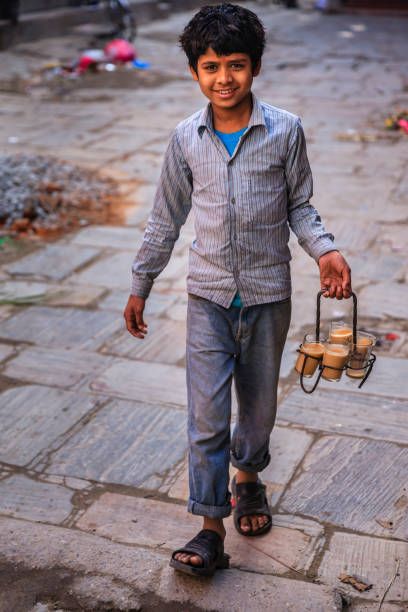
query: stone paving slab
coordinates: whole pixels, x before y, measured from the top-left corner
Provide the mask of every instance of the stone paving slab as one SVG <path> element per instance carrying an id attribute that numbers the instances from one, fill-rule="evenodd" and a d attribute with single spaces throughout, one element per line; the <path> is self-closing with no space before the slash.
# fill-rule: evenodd
<path id="1" fill-rule="evenodd" d="M 397 253 L 406 258 L 408 255 L 408 246 L 406 238 L 407 231 L 405 224 L 391 224 L 384 227 L 379 238 L 379 244 L 384 245 L 384 251 L 393 252 Z"/>
<path id="2" fill-rule="evenodd" d="M 187 274 L 188 265 L 187 260 L 188 258 L 186 253 L 178 255 L 173 255 L 167 265 L 163 271 L 160 275 L 160 279 L 165 281 L 167 280 L 178 281 L 182 281 L 182 287 L 185 288 L 185 278 Z"/>
<path id="3" fill-rule="evenodd" d="M 151 602 L 153 592 L 157 598 L 158 606 L 168 607 L 172 604 L 175 609 L 241 612 L 258 612 L 263 609 L 268 610 L 272 602 L 276 610 L 288 610 L 292 612 L 341 612 L 341 602 L 331 588 L 303 581 L 271 576 L 259 575 L 235 569 L 217 572 L 213 579 L 198 580 L 193 577 L 178 574 L 168 567 L 168 553 L 125 546 L 94 535 L 53 526 L 29 523 L 5 517 L 0 517 L 0 549 L 4 563 L 18 565 L 30 570 L 44 571 L 57 567 L 77 576 L 88 574 L 94 577 L 111 577 L 121 592 L 113 591 L 116 597 L 112 603 L 116 608 L 126 601 L 130 587 L 134 599 L 135 595 L 144 597 L 144 601 Z M 104 594 L 99 593 L 98 606 Z M 77 594 L 74 583 L 73 595 Z"/>
<path id="4" fill-rule="evenodd" d="M 9 274 L 40 277 L 58 281 L 63 279 L 80 267 L 89 262 L 99 254 L 99 250 L 92 248 L 66 244 L 49 245 L 6 266 L 5 269 Z"/>
<path id="5" fill-rule="evenodd" d="M 163 319 L 147 319 L 146 315 L 146 320 L 149 326 L 147 334 L 143 340 L 135 338 L 126 330 L 107 342 L 102 352 L 147 362 L 154 362 L 172 364 L 176 364 L 185 358 L 186 344 L 186 326 L 185 321 L 181 322 Z M 0 336 L 1 334 L 1 324 L 0 326 Z"/>
<path id="6" fill-rule="evenodd" d="M 311 435 L 298 429 L 294 429 L 276 426 L 273 431 L 271 437 L 269 450 L 271 455 L 271 462 L 261 474 L 262 481 L 266 484 L 268 488 L 267 492 L 272 505 L 276 504 L 298 465 L 301 462 L 313 439 Z M 168 490 L 169 497 L 185 500 L 188 500 L 188 467 L 186 461 L 176 478 Z M 230 472 L 230 478 L 234 475 L 236 471 L 231 465 Z"/>
<path id="7" fill-rule="evenodd" d="M 15 348 L 13 346 L 5 344 L 0 344 L 0 362 L 1 362 L 5 360 L 9 357 L 15 352 Z"/>
<path id="8" fill-rule="evenodd" d="M 338 588 L 340 584 L 345 592 L 351 595 L 355 594 L 352 587 L 339 581 L 338 576 L 343 573 L 361 577 L 366 583 L 374 585 L 369 591 L 360 593 L 361 598 L 372 600 L 380 600 L 396 571 L 396 560 L 400 561 L 398 573 L 385 599 L 396 602 L 401 601 L 408 603 L 408 543 L 363 536 L 347 533 L 334 533 L 331 539 L 318 570 L 318 575 L 324 583 Z"/>
<path id="9" fill-rule="evenodd" d="M 314 444 L 303 462 L 303 471 L 293 482 L 283 497 L 280 508 L 291 513 L 297 513 L 368 534 L 404 539 L 408 539 L 408 484 L 407 480 L 408 468 L 408 449 L 389 442 L 377 441 L 336 436 L 325 436 Z"/>
<path id="10" fill-rule="evenodd" d="M 331 219 L 326 224 L 330 231 L 334 234 L 336 245 L 340 250 L 349 253 L 363 253 L 376 238 L 379 232 L 379 226 L 373 222 L 369 222 L 359 223 L 355 221 L 351 222 L 343 217 L 339 217 Z M 332 170 L 330 174 L 332 177 Z"/>
<path id="11" fill-rule="evenodd" d="M 367 395 L 356 392 L 343 391 L 339 394 L 336 390 L 318 389 L 311 395 L 307 395 L 298 387 L 290 393 L 279 406 L 278 415 L 279 422 L 294 423 L 312 430 L 347 434 L 408 444 L 408 431 L 406 427 L 407 400 L 392 399 Z"/>
<path id="12" fill-rule="evenodd" d="M 177 300 L 167 311 L 165 315 L 174 321 L 183 322 L 186 326 L 187 314 L 187 302 L 185 294 L 180 294 Z"/>
<path id="13" fill-rule="evenodd" d="M 130 485 L 136 487 L 148 486 L 152 487 L 160 485 L 165 473 L 182 460 L 186 451 L 187 440 L 185 435 L 186 423 L 185 413 L 179 411 L 144 403 L 116 401 L 108 402 L 96 415 L 57 450 L 47 462 L 46 471 L 51 474 L 60 474 L 104 482 Z M 42 469 L 41 462 L 34 469 Z"/>
<path id="14" fill-rule="evenodd" d="M 0 338 L 16 341 L 33 343 L 48 347 L 96 351 L 116 332 L 123 328 L 124 324 L 123 319 L 106 311 L 93 311 L 70 308 L 59 308 L 35 306 L 26 309 L 0 324 Z"/>
<path id="15" fill-rule="evenodd" d="M 292 340 L 287 340 L 285 344 L 284 350 L 282 356 L 281 366 L 280 371 L 280 378 L 286 378 L 293 372 L 297 357 L 297 350 L 300 343 L 296 341 Z"/>
<path id="16" fill-rule="evenodd" d="M 322 388 L 337 389 L 340 393 L 344 390 L 350 391 L 354 391 L 359 394 L 363 394 L 405 399 L 408 397 L 408 377 L 406 376 L 407 366 L 406 360 L 400 358 L 388 357 L 378 356 L 370 376 L 362 388 L 358 390 L 358 382 L 343 374 L 341 381 L 337 383 L 326 381 L 321 381 Z"/>
<path id="17" fill-rule="evenodd" d="M 95 397 L 77 395 L 71 392 L 41 386 L 27 385 L 5 390 L 0 395 L 0 417 L 2 424 L 0 432 L 0 460 L 10 464 L 23 466 L 28 463 L 42 450 L 71 427 L 88 412 L 95 408 L 98 403 Z"/>
<path id="18" fill-rule="evenodd" d="M 110 493 L 104 493 L 85 513 L 77 523 L 77 527 L 118 542 L 133 544 L 170 551 L 180 547 L 194 536 L 200 528 L 200 518 L 187 513 L 186 508 L 177 504 Z M 287 573 L 288 565 L 305 572 L 316 551 L 320 549 L 323 542 L 323 529 L 315 523 L 305 521 L 303 525 L 293 525 L 286 520 L 283 526 L 276 524 L 268 535 L 257 539 L 256 543 L 236 533 L 231 517 L 225 521 L 227 533 L 225 549 L 231 556 L 232 567 L 267 574 L 281 575 Z"/>
<path id="19" fill-rule="evenodd" d="M 116 359 L 104 372 L 93 378 L 89 387 L 93 391 L 116 397 L 131 399 L 137 401 L 155 404 L 173 404 L 184 408 L 187 403 L 185 375 L 184 368 L 166 364 L 146 363 L 138 361 Z"/>
<path id="20" fill-rule="evenodd" d="M 72 240 L 72 244 L 84 245 L 104 249 L 108 248 L 110 249 L 129 250 L 134 249 L 135 255 L 139 248 L 143 237 L 142 232 L 136 228 L 128 228 L 120 226 L 91 226 L 83 229 L 78 232 Z"/>
<path id="21" fill-rule="evenodd" d="M 36 481 L 21 474 L 15 474 L 4 480 L 0 481 L 0 513 L 14 517 L 44 522 L 60 523 L 68 517 L 72 510 L 71 501 L 72 491 L 60 486 Z"/>
<path id="22" fill-rule="evenodd" d="M 404 268 L 405 262 L 399 255 L 383 255 L 380 257 L 373 257 L 372 253 L 360 253 L 357 255 L 351 255 L 346 258 L 352 271 L 352 277 L 354 283 L 361 281 L 380 282 L 403 280 L 404 276 Z"/>
<path id="23" fill-rule="evenodd" d="M 96 286 L 101 286 L 107 289 L 127 289 L 130 294 L 131 284 L 131 268 L 136 252 L 134 251 L 122 251 L 112 255 L 106 256 L 95 263 L 89 266 L 81 272 L 72 276 L 71 280 L 75 283 Z"/>
<path id="24" fill-rule="evenodd" d="M 86 381 L 90 375 L 97 373 L 110 366 L 111 357 L 74 350 L 52 349 L 38 347 L 23 349 L 15 358 L 7 362 L 2 374 L 12 379 L 16 379 L 20 382 L 30 382 L 58 387 L 65 387 L 70 388 Z"/>
<path id="25" fill-rule="evenodd" d="M 408 292 L 408 284 L 389 282 L 385 282 L 373 285 L 369 285 L 362 290 L 359 295 L 359 303 L 361 311 L 367 316 L 383 319 L 401 319 L 405 320 L 407 316 Z"/>
<path id="26" fill-rule="evenodd" d="M 164 314 L 172 308 L 177 299 L 177 295 L 167 294 L 162 294 L 153 290 L 145 304 L 145 313 L 146 317 L 153 316 L 159 316 Z M 120 290 L 112 291 L 107 297 L 99 302 L 98 306 L 100 309 L 113 310 L 123 312 L 127 303 L 130 293 L 130 289 L 126 291 Z"/>
<path id="27" fill-rule="evenodd" d="M 13 312 L 14 312 L 15 308 L 13 305 L 6 304 L 8 305 L 1 305 L 0 308 L 0 321 L 6 320 Z"/>
<path id="28" fill-rule="evenodd" d="M 93 287 L 78 287 L 66 285 L 44 283 L 29 281 L 14 281 L 5 281 L 0 283 L 0 298 L 7 301 L 24 303 L 24 302 L 37 304 L 42 303 L 55 306 L 87 306 L 105 293 L 105 289 Z"/>

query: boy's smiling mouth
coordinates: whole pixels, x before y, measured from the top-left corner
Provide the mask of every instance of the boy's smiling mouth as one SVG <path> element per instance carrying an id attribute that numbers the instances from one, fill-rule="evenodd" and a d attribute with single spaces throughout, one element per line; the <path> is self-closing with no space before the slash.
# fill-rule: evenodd
<path id="1" fill-rule="evenodd" d="M 238 88 L 227 88 L 223 89 L 213 89 L 213 91 L 221 96 L 225 97 L 234 94 L 236 90 L 237 91 Z"/>

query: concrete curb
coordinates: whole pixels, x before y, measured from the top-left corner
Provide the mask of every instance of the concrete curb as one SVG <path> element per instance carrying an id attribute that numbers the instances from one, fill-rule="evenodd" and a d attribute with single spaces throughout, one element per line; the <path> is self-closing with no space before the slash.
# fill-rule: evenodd
<path id="1" fill-rule="evenodd" d="M 18 612 L 28 610 L 37 603 L 57 603 L 61 608 L 93 610 L 186 610 L 193 612 L 204 610 L 239 612 L 256 612 L 273 608 L 277 611 L 288 609 L 289 601 L 291 612 L 338 612 L 342 609 L 340 595 L 328 587 L 309 582 L 253 573 L 232 569 L 216 573 L 213 579 L 199 579 L 175 572 L 168 566 L 168 554 L 144 548 L 119 544 L 98 536 L 76 530 L 2 517 L 0 521 L 0 610 Z M 299 591 L 299 597 L 293 598 L 293 590 Z"/>

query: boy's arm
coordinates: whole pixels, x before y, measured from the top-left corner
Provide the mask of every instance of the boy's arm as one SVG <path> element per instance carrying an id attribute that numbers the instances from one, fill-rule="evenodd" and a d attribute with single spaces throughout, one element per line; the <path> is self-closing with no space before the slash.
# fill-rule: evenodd
<path id="1" fill-rule="evenodd" d="M 135 336 L 141 338 L 146 331 L 146 325 L 143 320 L 143 313 L 145 301 L 149 295 L 155 278 L 162 272 L 169 260 L 175 243 L 179 235 L 181 227 L 185 222 L 191 208 L 192 178 L 190 169 L 184 158 L 177 136 L 174 131 L 165 154 L 158 187 L 155 197 L 153 208 L 149 217 L 142 244 L 135 258 L 132 268 L 132 290 L 124 314 L 128 331 Z"/>
<path id="2" fill-rule="evenodd" d="M 318 211 L 311 205 L 309 201 L 313 194 L 313 184 L 311 171 L 307 156 L 305 137 L 300 121 L 298 119 L 290 139 L 285 169 L 286 180 L 288 187 L 288 217 L 289 225 L 296 235 L 301 246 L 319 264 L 321 285 L 325 297 L 349 298 L 351 291 L 351 282 L 350 269 L 344 258 L 335 247 L 333 235 L 326 231 Z"/>

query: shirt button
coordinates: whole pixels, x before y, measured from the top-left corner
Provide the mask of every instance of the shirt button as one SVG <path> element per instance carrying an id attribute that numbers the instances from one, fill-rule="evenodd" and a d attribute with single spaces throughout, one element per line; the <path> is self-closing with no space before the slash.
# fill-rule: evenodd
<path id="1" fill-rule="evenodd" d="M 236 201 L 234 196 L 231 200 L 231 203 L 234 204 L 235 204 Z"/>

